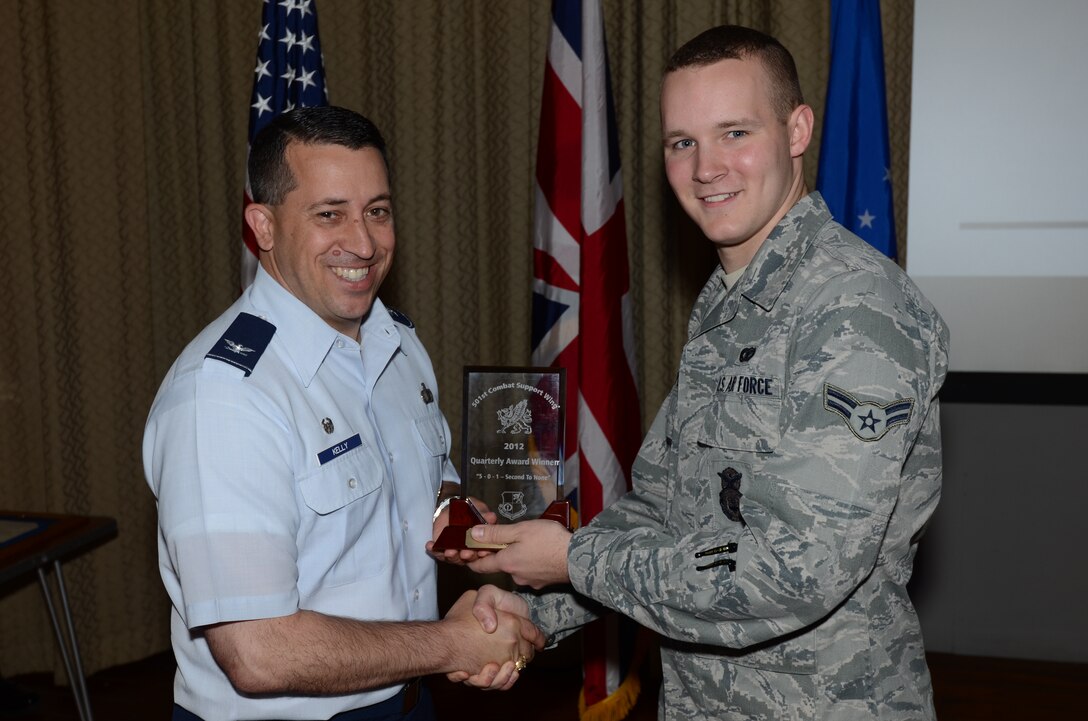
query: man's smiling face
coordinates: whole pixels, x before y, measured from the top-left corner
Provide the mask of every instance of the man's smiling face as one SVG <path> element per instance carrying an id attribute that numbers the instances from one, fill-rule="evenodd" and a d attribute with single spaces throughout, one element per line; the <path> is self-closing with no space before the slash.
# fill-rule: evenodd
<path id="1" fill-rule="evenodd" d="M 679 69 L 667 74 L 662 85 L 661 104 L 664 158 L 667 177 L 682 207 L 714 244 L 727 271 L 747 265 L 771 230 L 805 192 L 800 158 L 811 136 L 811 110 L 801 104 L 786 118 L 777 117 L 769 76 L 759 59 L 750 58 L 742 60 L 728 59 L 703 66 Z"/>
<path id="2" fill-rule="evenodd" d="M 380 151 L 369 146 L 355 151 L 341 145 L 289 143 L 285 156 L 296 184 L 278 205 L 251 205 L 246 214 L 262 251 L 261 263 L 267 272 L 335 329 L 349 337 L 358 338 L 360 324 L 370 310 L 380 286 L 389 271 L 394 254 L 395 236 L 387 169 Z"/>

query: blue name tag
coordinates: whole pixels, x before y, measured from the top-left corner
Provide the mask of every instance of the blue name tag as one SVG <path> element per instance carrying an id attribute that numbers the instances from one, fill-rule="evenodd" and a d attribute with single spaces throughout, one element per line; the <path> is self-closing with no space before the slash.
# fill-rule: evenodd
<path id="1" fill-rule="evenodd" d="M 333 446 L 322 451 L 318 455 L 319 463 L 323 465 L 333 460 L 337 457 L 357 447 L 361 446 L 361 439 L 359 433 L 353 436 L 344 440 Z"/>

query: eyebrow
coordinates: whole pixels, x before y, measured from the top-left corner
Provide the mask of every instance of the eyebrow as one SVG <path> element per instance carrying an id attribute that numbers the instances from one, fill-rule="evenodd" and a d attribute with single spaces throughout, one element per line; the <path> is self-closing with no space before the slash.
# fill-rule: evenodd
<path id="1" fill-rule="evenodd" d="M 739 126 L 754 127 L 760 127 L 764 124 L 752 118 L 740 118 L 733 120 L 723 120 L 715 124 L 715 129 L 720 130 L 728 130 Z M 663 135 L 663 140 L 669 140 L 674 138 L 691 136 L 691 134 L 682 129 L 678 129 L 669 132 Z"/>
<path id="2" fill-rule="evenodd" d="M 306 207 L 307 212 L 321 207 L 334 206 L 339 206 L 348 204 L 352 201 L 343 198 L 329 197 L 313 203 Z M 379 201 L 391 201 L 391 193 L 383 193 L 369 199 L 365 204 L 367 206 Z"/>
<path id="3" fill-rule="evenodd" d="M 725 120 L 718 123 L 716 127 L 720 129 L 729 129 L 739 125 L 746 126 L 757 126 L 762 124 L 752 118 L 740 118 L 733 120 Z"/>

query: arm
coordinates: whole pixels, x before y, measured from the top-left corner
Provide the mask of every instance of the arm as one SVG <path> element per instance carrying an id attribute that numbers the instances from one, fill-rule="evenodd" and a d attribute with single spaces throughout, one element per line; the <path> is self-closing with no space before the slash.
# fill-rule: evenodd
<path id="1" fill-rule="evenodd" d="M 213 385 L 200 405 L 193 403 L 191 392 L 178 392 L 156 416 L 150 435 L 154 442 L 149 458 L 158 490 L 163 547 L 171 572 L 163 574 L 172 599 L 194 633 L 203 634 L 216 661 L 240 690 L 259 692 L 334 693 L 336 689 L 361 690 L 428 672 L 457 669 L 449 651 L 460 649 L 460 660 L 474 672 L 491 665 L 499 675 L 521 655 L 531 656 L 533 643 L 543 641 L 529 623 L 511 617 L 504 619 L 504 633 L 486 636 L 470 614 L 471 600 L 463 600 L 445 621 L 434 623 L 388 623 L 347 619 L 369 596 L 377 600 L 382 588 L 360 588 L 337 610 L 322 608 L 323 613 L 301 610 L 298 582 L 300 552 L 295 540 L 302 521 L 292 481 L 270 482 L 291 469 L 289 424 L 258 393 L 236 390 L 228 377 L 206 381 Z M 367 459 L 359 449 L 340 458 L 340 464 L 351 463 L 350 474 L 366 487 Z M 373 489 L 336 512 L 357 514 L 371 508 L 379 492 Z M 263 436 L 264 443 L 231 442 L 238 431 Z M 195 423 L 193 419 L 202 414 L 216 422 Z M 212 452 L 225 444 L 231 453 Z"/>
<path id="2" fill-rule="evenodd" d="M 512 575 L 516 583 L 529 586 L 538 590 L 551 585 L 569 583 L 568 558 L 572 534 L 554 521 L 535 520 L 507 525 L 478 526 L 473 529 L 473 537 L 480 541 L 511 544 L 506 548 L 468 565 L 478 573 L 504 572 Z M 667 428 L 675 411 L 676 393 L 675 387 L 662 406 L 643 443 L 632 470 L 637 487 L 610 507 L 620 512 L 612 514 L 614 530 L 628 529 L 636 535 L 651 529 L 663 529 L 666 491 L 664 481 L 668 472 L 670 445 L 667 440 Z M 603 513 L 594 518 L 591 525 L 597 525 Z"/>
<path id="3" fill-rule="evenodd" d="M 336 694 L 383 686 L 423 675 L 467 670 L 475 672 L 493 663 L 497 674 L 516 681 L 515 661 L 521 656 L 531 660 L 537 648 L 543 647 L 543 635 L 524 618 L 499 610 L 492 632 L 485 632 L 471 612 L 476 593 L 470 590 L 456 602 L 444 620 L 436 622 L 360 622 L 303 610 L 284 617 L 235 622 L 206 627 L 205 635 L 215 659 L 238 690 L 245 693 Z"/>
<path id="4" fill-rule="evenodd" d="M 657 631 L 677 639 L 737 648 L 771 640 L 809 626 L 828 615 L 870 575 L 882 555 L 904 552 L 887 546 L 886 534 L 892 514 L 917 514 L 919 509 L 898 507 L 902 469 L 916 449 L 939 447 L 931 405 L 943 373 L 944 339 L 938 321 L 922 328 L 902 311 L 907 303 L 896 289 L 864 277 L 843 279 L 823 289 L 799 317 L 785 369 L 789 384 L 772 426 L 762 425 L 751 406 L 715 400 L 669 428 L 674 478 L 672 504 L 686 504 L 668 516 L 668 526 L 641 527 L 625 499 L 606 510 L 572 538 L 567 566 L 575 589 Z M 872 400 L 914 399 L 910 421 L 873 440 L 858 439 L 844 419 L 825 407 L 825 383 L 855 390 Z M 727 520 L 718 506 L 715 472 L 732 465 L 745 476 L 740 504 L 744 524 Z M 735 571 L 727 565 L 698 569 L 716 557 L 697 559 L 695 553 L 736 542 Z M 636 495 L 665 487 L 655 468 L 636 468 Z M 770 434 L 774 447 L 763 448 L 751 441 Z"/>
<path id="5" fill-rule="evenodd" d="M 526 615 L 538 626 L 552 629 L 546 640 L 549 647 L 582 626 L 599 617 L 604 610 L 595 602 L 579 594 L 570 592 L 568 588 L 532 593 L 514 593 L 488 585 L 480 588 L 473 609 L 473 614 L 486 632 L 491 632 L 498 626 L 498 612 L 505 611 L 521 616 Z M 455 682 L 464 681 L 470 685 L 487 686 L 488 682 L 480 676 L 468 678 L 468 673 L 448 674 L 448 679 Z"/>
<path id="6" fill-rule="evenodd" d="M 480 525 L 472 529 L 473 539 L 489 543 L 509 544 L 505 549 L 467 563 L 477 573 L 505 572 L 510 574 L 516 584 L 540 589 L 550 585 L 570 582 L 567 567 L 567 552 L 572 533 L 555 521 L 537 519 L 509 525 Z"/>
<path id="7" fill-rule="evenodd" d="M 508 548 L 470 564 L 471 569 L 481 573 L 501 571 L 512 574 L 516 582 L 538 589 L 536 593 L 523 595 L 531 618 L 554 642 L 597 617 L 605 610 L 600 604 L 584 595 L 572 592 L 569 583 L 569 549 L 571 534 L 553 521 L 530 521 L 506 526 L 479 526 L 472 531 L 477 540 L 511 544 Z M 662 406 L 641 448 L 634 470 L 636 488 L 611 507 L 623 511 L 615 517 L 623 520 L 615 529 L 664 529 L 665 487 L 670 447 L 666 439 L 666 430 L 674 413 L 676 392 L 675 388 Z M 493 594 L 483 594 L 482 590 L 474 612 L 482 622 L 490 613 L 485 602 L 493 598 Z"/>

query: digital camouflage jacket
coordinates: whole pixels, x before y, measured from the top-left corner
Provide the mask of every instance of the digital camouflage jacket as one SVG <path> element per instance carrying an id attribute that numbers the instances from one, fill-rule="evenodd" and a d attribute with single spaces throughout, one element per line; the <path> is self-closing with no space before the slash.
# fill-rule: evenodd
<path id="1" fill-rule="evenodd" d="M 555 590 L 530 597 L 535 622 L 557 637 L 591 619 L 606 606 L 662 635 L 661 719 L 933 719 L 931 686 L 917 617 L 906 591 L 919 537 L 938 503 L 942 476 L 937 394 L 947 371 L 948 328 L 902 269 L 833 221 L 822 198 L 814 193 L 802 199 L 771 233 L 733 289 L 727 290 L 719 266 L 694 304 L 677 380 L 650 429 L 633 468 L 634 490 L 573 535 L 567 563 L 575 594 Z"/>

